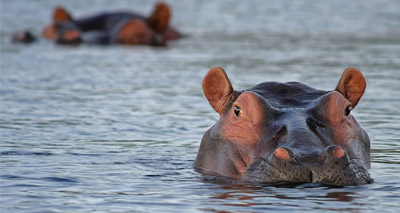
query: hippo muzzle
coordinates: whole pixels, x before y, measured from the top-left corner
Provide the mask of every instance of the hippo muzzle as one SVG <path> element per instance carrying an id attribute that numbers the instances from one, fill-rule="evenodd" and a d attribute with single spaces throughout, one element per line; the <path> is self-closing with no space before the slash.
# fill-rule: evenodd
<path id="1" fill-rule="evenodd" d="M 314 182 L 323 183 L 331 185 L 357 185 L 371 183 L 372 181 L 366 169 L 355 159 L 350 159 L 348 155 L 340 147 L 332 145 L 326 148 L 319 157 L 312 161 L 304 161 L 300 159 L 288 148 L 278 148 L 273 154 L 251 165 L 246 172 L 243 179 L 249 181 L 275 183 L 296 182 L 301 183 Z M 288 154 L 277 154 L 282 152 Z"/>
<path id="2" fill-rule="evenodd" d="M 368 135 L 359 125 L 351 113 L 363 94 L 367 83 L 359 70 L 352 68 L 346 69 L 334 91 L 321 91 L 297 82 L 280 83 L 274 82 L 265 82 L 243 91 L 234 91 L 225 72 L 222 68 L 212 68 L 203 80 L 203 90 L 210 104 L 220 115 L 220 119 L 204 134 L 194 166 L 200 172 L 217 174 L 238 180 L 271 183 L 298 183 L 315 182 L 333 185 L 359 185 L 373 182 L 367 170 L 370 166 L 370 141 Z"/>

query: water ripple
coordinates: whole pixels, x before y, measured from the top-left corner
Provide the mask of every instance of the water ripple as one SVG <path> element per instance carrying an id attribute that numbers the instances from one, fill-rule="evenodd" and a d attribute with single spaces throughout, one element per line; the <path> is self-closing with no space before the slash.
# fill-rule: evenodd
<path id="1" fill-rule="evenodd" d="M 315 1 L 242 1 L 226 0 L 204 1 L 170 1 L 173 13 L 172 25 L 191 35 L 183 40 L 171 42 L 167 48 L 83 45 L 75 47 L 57 46 L 46 40 L 30 45 L 18 45 L 10 43 L 9 38 L 15 32 L 27 28 L 39 35 L 45 23 L 49 23 L 53 6 L 64 5 L 75 18 L 107 9 L 116 10 L 123 8 L 150 13 L 154 1 L 126 0 L 105 1 L 17 0 L 1 1 L 0 64 L 0 212 L 7 212 L 111 212 L 198 212 L 205 211 L 222 212 L 311 211 L 349 211 L 353 212 L 376 211 L 397 212 L 399 208 L 400 134 L 400 23 L 400 4 L 397 0 Z M 202 91 L 201 82 L 207 71 L 214 66 L 223 66 L 229 74 L 235 89 L 245 89 L 263 81 L 300 81 L 320 89 L 334 90 L 341 73 L 346 67 L 358 67 L 367 78 L 367 90 L 354 111 L 354 116 L 371 137 L 371 176 L 376 180 L 373 184 L 351 187 L 335 187 L 312 183 L 291 185 L 243 183 L 216 176 L 203 176 L 192 169 L 200 141 L 205 131 L 219 119 L 219 115 L 211 108 Z"/>
<path id="2" fill-rule="evenodd" d="M 0 155 L 40 155 L 47 156 L 54 155 L 53 153 L 47 152 L 35 152 L 23 151 L 19 151 L 12 150 L 8 151 L 4 151 L 0 152 Z"/>

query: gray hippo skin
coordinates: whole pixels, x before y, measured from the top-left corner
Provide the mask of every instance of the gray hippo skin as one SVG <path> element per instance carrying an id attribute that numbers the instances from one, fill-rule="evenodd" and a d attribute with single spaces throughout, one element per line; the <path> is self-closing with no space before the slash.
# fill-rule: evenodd
<path id="1" fill-rule="evenodd" d="M 354 68 L 349 68 L 345 70 L 335 90 L 331 91 L 321 91 L 298 82 L 279 83 L 275 82 L 265 82 L 243 91 L 237 91 L 233 89 L 225 71 L 219 67 L 209 70 L 203 81 L 203 91 L 210 104 L 220 115 L 220 119 L 204 135 L 194 165 L 196 170 L 205 174 L 216 174 L 237 180 L 254 182 L 277 183 L 296 183 L 317 182 L 332 185 L 360 185 L 374 182 L 367 171 L 370 167 L 370 141 L 368 135 L 360 126 L 350 112 L 356 107 L 366 88 L 366 81 L 360 71 Z"/>

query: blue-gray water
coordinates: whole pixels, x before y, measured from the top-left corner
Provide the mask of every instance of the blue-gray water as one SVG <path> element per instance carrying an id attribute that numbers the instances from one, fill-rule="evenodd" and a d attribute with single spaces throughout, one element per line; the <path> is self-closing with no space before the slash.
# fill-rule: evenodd
<path id="1" fill-rule="evenodd" d="M 1 14 L 0 161 L 0 212 L 87 212 L 91 211 L 110 212 L 186 212 L 221 211 L 262 212 L 273 210 L 313 211 L 398 212 L 400 208 L 400 2 L 396 0 L 316 1 L 235 1 L 231 0 L 205 1 L 195 0 L 169 1 L 173 11 L 173 25 L 190 36 L 183 40 L 170 43 L 168 48 L 114 46 L 110 47 L 95 46 L 61 47 L 44 40 L 31 45 L 10 44 L 10 37 L 14 31 L 29 28 L 38 36 L 44 24 L 49 23 L 52 7 L 62 4 L 77 17 L 105 10 L 127 9 L 149 13 L 155 1 L 129 0 L 105 1 L 1 0 Z M 264 81 L 300 81 L 317 88 L 329 90 L 334 88 L 343 70 L 348 67 L 358 67 L 368 80 L 366 93 L 353 113 L 369 134 L 372 141 L 371 151 L 372 167 L 369 171 L 376 182 L 368 185 L 337 188 L 308 184 L 291 187 L 279 187 L 257 184 L 245 184 L 201 175 L 192 170 L 192 166 L 202 135 L 218 118 L 202 94 L 201 80 L 212 66 L 224 66 L 236 89 L 243 89 Z"/>

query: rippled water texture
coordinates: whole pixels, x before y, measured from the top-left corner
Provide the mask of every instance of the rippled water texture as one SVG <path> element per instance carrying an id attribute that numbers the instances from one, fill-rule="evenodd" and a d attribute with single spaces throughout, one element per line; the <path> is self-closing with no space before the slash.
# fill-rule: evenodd
<path id="1" fill-rule="evenodd" d="M 29 27 L 38 36 L 43 25 L 49 22 L 52 8 L 57 5 L 63 5 L 77 17 L 107 9 L 114 10 L 122 8 L 149 13 L 155 1 L 127 0 L 105 1 L 1 0 L 1 60 L 0 117 L 1 149 L 0 156 L 1 212 L 75 212 L 102 211 L 107 212 L 132 211 L 147 212 L 159 211 L 166 212 L 221 211 L 264 212 L 268 210 L 323 211 L 361 211 L 398 212 L 400 203 L 400 4 L 398 0 L 316 1 L 245 1 L 221 0 L 215 1 L 169 1 L 173 11 L 173 25 L 190 36 L 183 40 L 170 43 L 168 48 L 100 46 L 61 47 L 44 40 L 31 45 L 12 45 L 9 39 L 13 32 Z M 201 80 L 212 66 L 224 66 L 235 88 L 244 89 L 263 81 L 300 81 L 317 88 L 329 90 L 334 88 L 343 70 L 348 67 L 357 67 L 365 74 L 368 85 L 365 95 L 355 110 L 354 115 L 369 134 L 372 141 L 372 167 L 370 172 L 376 183 L 354 187 L 330 188 L 316 183 L 282 187 L 236 182 L 201 175 L 192 170 L 192 166 L 202 135 L 219 118 L 202 95 Z"/>

